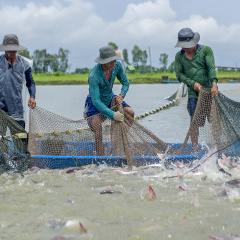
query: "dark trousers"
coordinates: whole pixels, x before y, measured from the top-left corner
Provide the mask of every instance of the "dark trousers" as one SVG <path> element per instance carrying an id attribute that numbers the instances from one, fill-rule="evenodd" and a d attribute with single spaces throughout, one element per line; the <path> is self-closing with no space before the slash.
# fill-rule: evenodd
<path id="1" fill-rule="evenodd" d="M 16 120 L 17 123 L 25 129 L 25 121 L 21 120 L 18 121 Z"/>

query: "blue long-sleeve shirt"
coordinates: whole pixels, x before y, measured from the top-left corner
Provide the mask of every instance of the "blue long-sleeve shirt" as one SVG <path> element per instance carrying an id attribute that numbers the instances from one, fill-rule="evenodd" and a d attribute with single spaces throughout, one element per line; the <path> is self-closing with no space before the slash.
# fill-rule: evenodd
<path id="1" fill-rule="evenodd" d="M 32 76 L 30 64 L 22 57 L 19 55 L 17 55 L 17 60 L 15 64 L 11 64 L 7 61 L 5 54 L 0 56 L 0 109 L 4 110 L 5 112 L 16 120 L 23 120 L 23 113 L 22 92 L 23 86 L 26 79 L 26 85 L 31 98 L 32 97 L 35 98 L 36 89 L 35 87 L 35 83 Z"/>
<path id="2" fill-rule="evenodd" d="M 125 96 L 129 88 L 130 83 L 128 79 L 120 62 L 116 60 L 116 63 L 112 70 L 112 75 L 110 81 L 107 80 L 102 68 L 101 64 L 97 64 L 92 70 L 89 75 L 88 81 L 89 85 L 89 93 L 92 100 L 94 106 L 109 119 L 113 118 L 114 111 L 113 111 L 107 107 L 110 103 L 113 93 L 112 88 L 113 90 L 113 85 L 116 77 L 121 82 L 122 86 L 121 93 Z"/>

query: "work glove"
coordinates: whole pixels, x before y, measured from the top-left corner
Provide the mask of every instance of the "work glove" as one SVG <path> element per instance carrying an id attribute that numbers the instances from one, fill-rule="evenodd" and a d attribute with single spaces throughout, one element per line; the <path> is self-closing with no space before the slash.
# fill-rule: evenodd
<path id="1" fill-rule="evenodd" d="M 118 111 L 116 112 L 114 112 L 113 119 L 117 121 L 123 122 L 124 118 L 124 115 Z"/>

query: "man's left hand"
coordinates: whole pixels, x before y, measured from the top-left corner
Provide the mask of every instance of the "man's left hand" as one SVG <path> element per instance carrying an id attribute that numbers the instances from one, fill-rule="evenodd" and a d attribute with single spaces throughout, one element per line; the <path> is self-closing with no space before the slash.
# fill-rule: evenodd
<path id="1" fill-rule="evenodd" d="M 31 97 L 28 102 L 28 106 L 32 108 L 35 108 L 36 107 L 36 103 L 35 99 Z"/>
<path id="2" fill-rule="evenodd" d="M 119 104 L 122 104 L 123 100 L 123 99 L 122 95 L 118 95 L 116 98 L 116 102 Z"/>
<path id="3" fill-rule="evenodd" d="M 217 96 L 218 96 L 218 92 L 217 83 L 215 82 L 213 82 L 213 85 L 211 89 L 211 94 L 213 98 L 214 94 Z"/>

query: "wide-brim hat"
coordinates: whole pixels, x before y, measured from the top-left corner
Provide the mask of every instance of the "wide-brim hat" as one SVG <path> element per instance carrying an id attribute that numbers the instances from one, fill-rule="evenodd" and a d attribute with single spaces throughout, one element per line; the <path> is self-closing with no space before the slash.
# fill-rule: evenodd
<path id="1" fill-rule="evenodd" d="M 178 41 L 175 47 L 187 48 L 191 48 L 196 46 L 200 39 L 200 34 L 198 32 L 194 32 L 189 28 L 184 28 L 180 30 L 178 34 Z"/>
<path id="2" fill-rule="evenodd" d="M 99 57 L 98 56 L 95 60 L 95 62 L 102 64 L 105 64 L 115 60 L 119 60 L 122 59 L 121 56 L 118 55 L 115 51 L 113 47 L 114 46 L 108 45 L 110 46 L 106 46 L 99 49 L 100 54 Z"/>
<path id="3" fill-rule="evenodd" d="M 19 42 L 18 37 L 14 34 L 8 34 L 4 36 L 3 42 L 0 46 L 0 51 L 22 51 L 28 49 L 25 47 L 20 45 Z"/>

